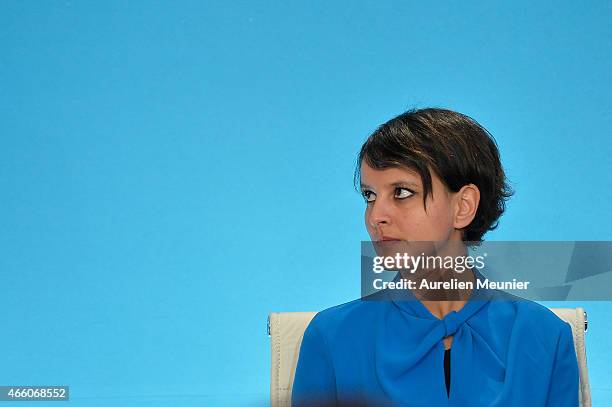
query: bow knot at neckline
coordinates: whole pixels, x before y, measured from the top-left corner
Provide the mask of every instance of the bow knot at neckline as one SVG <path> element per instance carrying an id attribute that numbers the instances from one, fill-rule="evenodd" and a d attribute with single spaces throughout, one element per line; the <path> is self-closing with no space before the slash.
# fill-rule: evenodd
<path id="1" fill-rule="evenodd" d="M 465 321 L 456 311 L 452 311 L 444 317 L 441 321 L 445 329 L 445 333 L 444 337 L 452 336 L 456 333 L 459 328 Z"/>

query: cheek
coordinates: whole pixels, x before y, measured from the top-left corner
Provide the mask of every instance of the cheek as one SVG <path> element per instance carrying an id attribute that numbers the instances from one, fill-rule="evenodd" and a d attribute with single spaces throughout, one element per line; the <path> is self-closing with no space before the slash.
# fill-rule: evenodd
<path id="1" fill-rule="evenodd" d="M 453 229 L 452 218 L 450 214 L 449 209 L 445 208 L 430 217 L 430 225 L 429 229 L 432 237 L 431 240 L 434 241 L 443 241 L 448 239 L 450 233 Z"/>
<path id="2" fill-rule="evenodd" d="M 445 239 L 450 225 L 450 219 L 447 211 L 441 211 L 437 208 L 428 205 L 428 209 L 427 214 L 424 210 L 407 212 L 399 219 L 398 226 L 402 233 L 411 240 L 436 241 Z"/>
<path id="3" fill-rule="evenodd" d="M 432 221 L 423 213 L 418 212 L 418 213 L 403 214 L 402 216 L 398 218 L 397 225 L 400 232 L 406 237 L 410 236 L 409 240 L 417 240 L 417 236 L 420 235 L 430 227 L 429 223 Z"/>
<path id="4" fill-rule="evenodd" d="M 432 212 L 429 218 L 430 223 L 438 228 L 440 227 L 444 227 L 448 226 L 449 221 L 449 217 L 447 212 L 443 211 L 437 211 L 436 213 Z"/>

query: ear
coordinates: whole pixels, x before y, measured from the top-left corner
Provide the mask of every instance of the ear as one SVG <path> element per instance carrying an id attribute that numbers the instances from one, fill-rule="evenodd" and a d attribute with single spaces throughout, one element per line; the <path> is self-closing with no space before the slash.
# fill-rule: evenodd
<path id="1" fill-rule="evenodd" d="M 473 184 L 466 184 L 455 194 L 456 204 L 456 210 L 454 220 L 454 227 L 457 229 L 461 229 L 466 227 L 471 223 L 475 216 L 477 211 L 480 199 L 480 192 L 477 186 Z"/>

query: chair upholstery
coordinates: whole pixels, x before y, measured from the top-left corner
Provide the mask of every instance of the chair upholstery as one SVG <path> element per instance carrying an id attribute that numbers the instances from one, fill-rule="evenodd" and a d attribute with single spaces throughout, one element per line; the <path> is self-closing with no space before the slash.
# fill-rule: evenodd
<path id="1" fill-rule="evenodd" d="M 291 407 L 291 391 L 302 338 L 304 331 L 316 313 L 312 312 L 285 312 L 283 313 L 270 313 L 268 320 L 268 332 L 271 342 L 271 368 L 270 397 L 271 407 Z M 584 337 L 586 328 L 586 314 L 583 308 L 550 308 L 556 315 L 571 325 L 576 353 L 577 355 L 580 373 L 580 390 L 579 395 L 580 407 L 591 407 L 591 400 L 586 358 L 586 353 Z"/>

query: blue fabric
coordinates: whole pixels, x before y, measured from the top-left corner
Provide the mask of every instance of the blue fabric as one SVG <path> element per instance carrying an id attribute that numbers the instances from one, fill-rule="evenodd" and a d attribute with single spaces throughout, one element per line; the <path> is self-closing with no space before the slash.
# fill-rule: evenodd
<path id="1" fill-rule="evenodd" d="M 334 405 L 349 406 L 468 406 L 575 407 L 579 405 L 579 372 L 570 326 L 545 307 L 532 301 L 513 299 L 492 299 L 499 291 L 475 291 L 461 310 L 451 312 L 442 320 L 431 314 L 420 301 L 392 298 L 388 300 L 356 300 L 324 310 L 316 315 L 304 333 L 293 385 L 292 402 L 293 407 Z M 443 337 L 453 334 L 450 397 L 446 392 L 443 364 L 444 356 Z"/>

